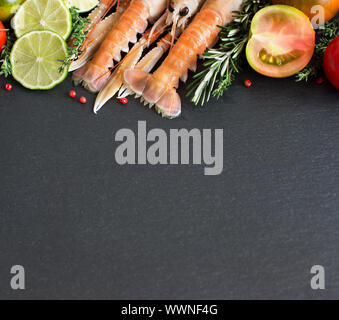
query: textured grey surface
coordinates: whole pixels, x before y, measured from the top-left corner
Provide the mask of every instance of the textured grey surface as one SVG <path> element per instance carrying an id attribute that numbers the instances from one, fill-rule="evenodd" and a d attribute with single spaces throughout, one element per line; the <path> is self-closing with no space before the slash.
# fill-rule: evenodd
<path id="1" fill-rule="evenodd" d="M 126 107 L 113 100 L 95 117 L 90 110 L 94 97 L 81 89 L 76 90 L 87 95 L 88 103 L 84 106 L 66 96 L 72 85 L 69 79 L 53 90 L 44 92 L 31 92 L 15 84 L 11 92 L 3 91 L 4 79 L 0 80 L 0 143 L 1 155 L 0 228 L 0 298 L 58 298 L 168 299 L 283 298 L 339 298 L 339 112 L 338 93 L 327 83 L 322 85 L 295 83 L 293 79 L 275 80 L 259 76 L 249 70 L 242 74 L 225 96 L 203 108 L 195 108 L 184 98 L 182 118 L 170 121 L 143 107 L 133 98 Z M 224 128 L 224 171 L 220 176 L 206 177 L 201 166 L 118 166 L 114 161 L 115 144 L 112 137 L 119 128 L 136 128 L 138 120 L 146 120 L 148 128 Z M 26 267 L 26 291 L 11 291 L 9 269 L 14 263 Z M 326 268 L 326 289 L 315 291 L 310 288 L 310 267 L 317 263 Z M 251 88 L 244 88 L 241 81 L 248 77 L 254 82 Z"/>

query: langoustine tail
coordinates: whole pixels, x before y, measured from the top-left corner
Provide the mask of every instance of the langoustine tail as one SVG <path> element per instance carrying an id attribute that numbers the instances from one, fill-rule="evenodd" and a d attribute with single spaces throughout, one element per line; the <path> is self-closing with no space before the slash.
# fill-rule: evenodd
<path id="1" fill-rule="evenodd" d="M 154 75 L 148 73 L 140 70 L 129 70 L 124 72 L 124 76 L 125 84 L 135 93 L 137 97 L 142 97 L 141 99 L 145 105 L 149 104 L 150 108 L 154 105 L 157 111 L 162 114 L 163 117 L 172 118 L 178 117 L 181 112 L 181 101 L 180 97 L 174 88 L 169 86 L 167 83 L 164 83 L 155 78 Z"/>

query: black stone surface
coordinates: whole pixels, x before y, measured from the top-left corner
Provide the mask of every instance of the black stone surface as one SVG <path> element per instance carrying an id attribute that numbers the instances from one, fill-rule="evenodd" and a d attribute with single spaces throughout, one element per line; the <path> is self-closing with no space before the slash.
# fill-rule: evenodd
<path id="1" fill-rule="evenodd" d="M 226 94 L 218 101 L 213 100 L 205 108 L 195 108 L 184 97 L 182 118 L 167 121 L 132 98 L 125 107 L 113 99 L 96 117 L 91 111 L 94 96 L 77 87 L 78 96 L 85 95 L 89 101 L 85 106 L 66 96 L 72 85 L 70 78 L 51 91 L 30 91 L 11 81 L 14 86 L 11 92 L 4 91 L 5 78 L 0 79 L 0 155 L 1 173 L 0 209 L 0 299 L 70 299 L 216 299 L 241 298 L 308 299 L 339 298 L 339 93 L 327 83 L 319 86 L 314 83 L 295 83 L 293 79 L 270 80 L 246 69 Z M 148 129 L 161 127 L 168 132 L 170 128 L 224 128 L 224 172 L 218 176 L 203 176 L 203 166 L 156 166 L 146 165 L 120 166 L 115 163 L 114 154 L 117 144 L 113 141 L 115 132 L 122 127 L 136 130 L 138 120 L 146 120 Z M 16 264 L 24 265 L 26 272 L 26 290 L 15 291 L 10 288 L 10 267 Z M 310 268 L 318 263 L 326 269 L 326 290 L 312 290 L 310 286 Z M 248 77 L 254 84 L 246 89 L 241 83 Z M 180 91 L 184 96 L 183 84 Z"/>

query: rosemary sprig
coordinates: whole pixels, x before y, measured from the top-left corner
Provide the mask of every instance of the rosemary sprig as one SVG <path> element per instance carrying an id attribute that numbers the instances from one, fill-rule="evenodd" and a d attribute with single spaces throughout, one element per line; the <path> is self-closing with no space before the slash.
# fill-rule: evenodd
<path id="1" fill-rule="evenodd" d="M 215 49 L 209 49 L 203 54 L 206 61 L 203 65 L 205 67 L 204 70 L 194 76 L 192 82 L 188 87 L 188 91 L 187 96 L 192 96 L 191 101 L 196 105 L 200 102 L 202 105 L 209 100 L 212 95 L 218 98 L 222 96 L 224 92 L 231 84 L 234 79 L 236 74 L 240 72 L 240 68 L 243 58 L 243 53 L 249 37 L 249 31 L 252 19 L 255 13 L 262 8 L 270 4 L 270 0 L 244 0 L 240 11 L 234 11 L 234 20 L 225 27 L 221 27 L 220 42 L 219 48 Z"/>
<path id="2" fill-rule="evenodd" d="M 89 19 L 82 17 L 79 13 L 77 8 L 73 7 L 69 8 L 72 18 L 72 31 L 69 42 L 68 51 L 68 55 L 65 60 L 61 60 L 62 64 L 59 69 L 60 73 L 66 68 L 68 68 L 71 62 L 82 53 L 81 49 L 84 42 L 88 33 L 88 30 L 86 30 L 87 25 L 90 21 Z"/>
<path id="3" fill-rule="evenodd" d="M 310 62 L 306 67 L 296 74 L 296 81 L 307 81 L 311 78 L 317 77 L 317 75 L 321 72 L 322 68 L 323 55 L 327 47 L 332 40 L 338 36 L 339 32 L 339 19 L 337 17 L 333 20 L 325 23 L 323 27 L 318 29 L 317 34 L 317 38 L 315 46 L 314 54 Z"/>
<path id="4" fill-rule="evenodd" d="M 14 33 L 13 33 L 8 30 L 6 30 L 7 34 L 6 40 L 6 44 L 2 47 L 2 49 L 0 57 L 0 65 L 1 63 L 0 71 L 0 75 L 4 75 L 6 77 L 12 74 L 12 69 L 10 59 L 10 55 L 12 47 L 15 41 L 15 37 Z"/>

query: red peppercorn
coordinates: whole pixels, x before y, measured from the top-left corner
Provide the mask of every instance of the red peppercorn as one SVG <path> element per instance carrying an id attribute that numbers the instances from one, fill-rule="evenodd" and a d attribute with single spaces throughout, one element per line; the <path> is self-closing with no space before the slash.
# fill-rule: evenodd
<path id="1" fill-rule="evenodd" d="M 316 79 L 316 83 L 319 85 L 323 83 L 324 82 L 324 78 L 323 77 L 319 77 Z"/>
<path id="2" fill-rule="evenodd" d="M 10 91 L 12 89 L 12 85 L 8 83 L 5 85 L 5 90 Z"/>
<path id="3" fill-rule="evenodd" d="M 247 79 L 247 80 L 244 81 L 244 85 L 245 87 L 249 87 L 253 84 L 252 83 L 251 81 Z"/>
<path id="4" fill-rule="evenodd" d="M 75 98 L 76 96 L 76 91 L 72 90 L 70 92 L 69 90 L 69 95 L 71 98 Z"/>
<path id="5" fill-rule="evenodd" d="M 127 104 L 127 98 L 124 97 L 120 99 L 120 103 L 123 104 Z"/>
<path id="6" fill-rule="evenodd" d="M 87 100 L 84 96 L 81 96 L 79 102 L 80 100 L 80 103 L 84 104 L 88 101 Z"/>

